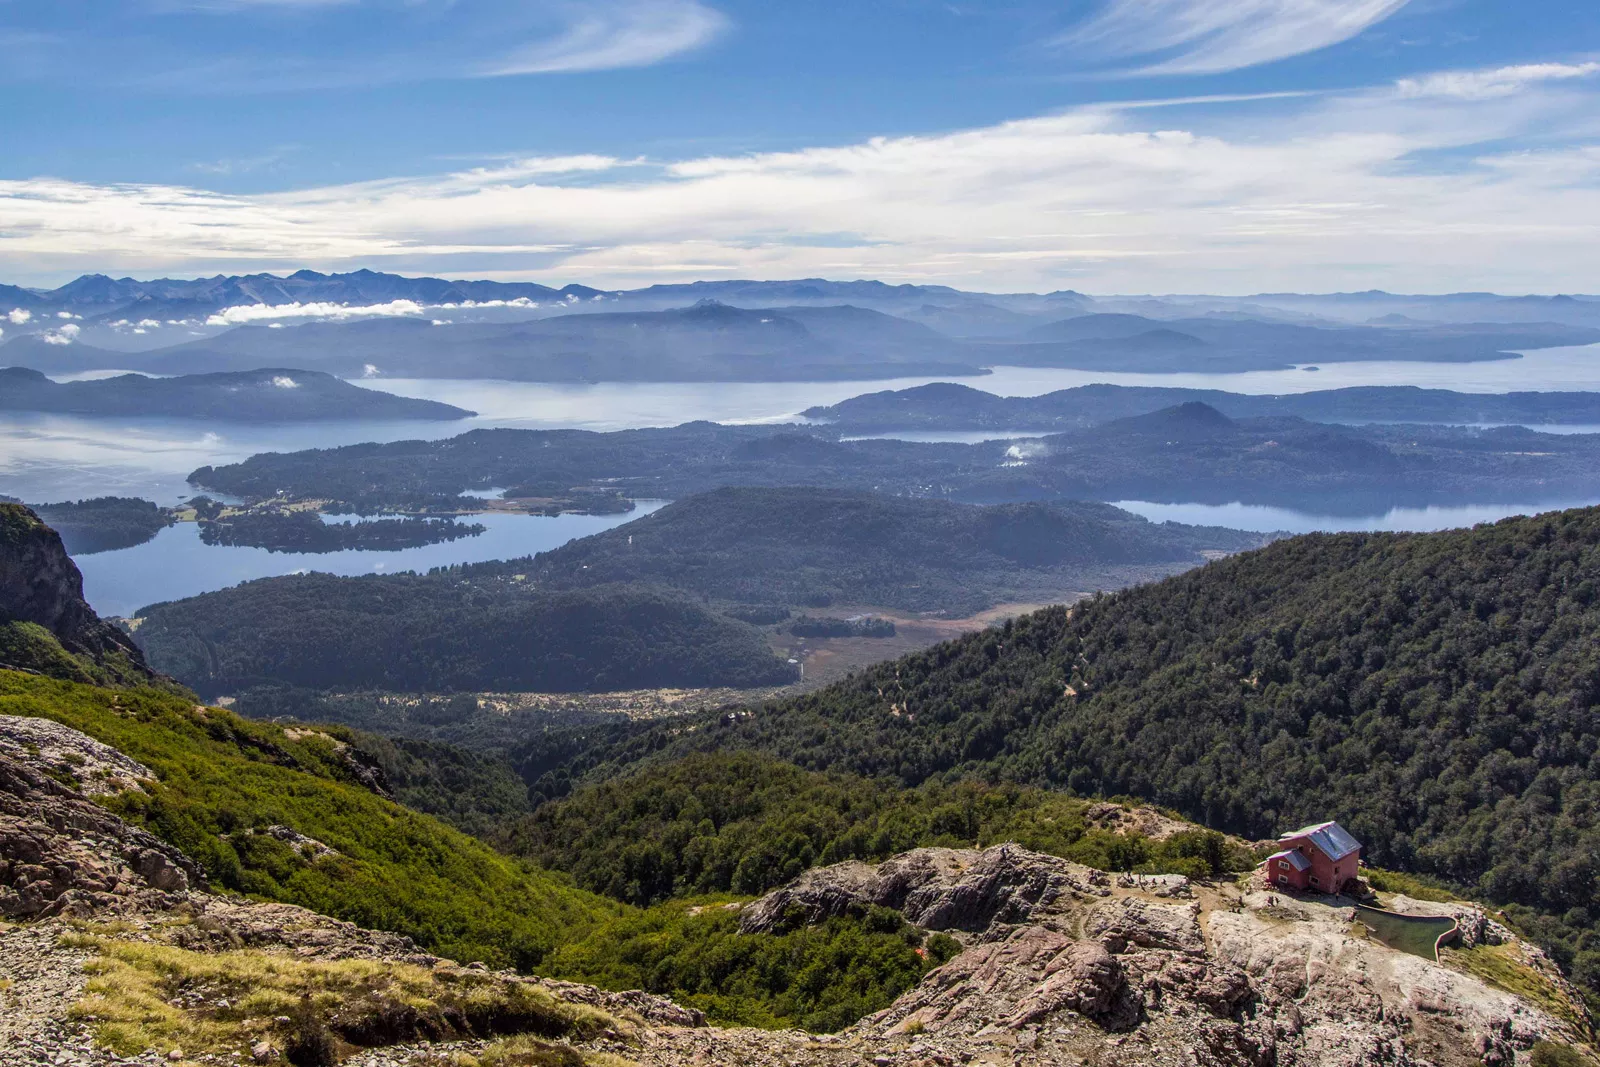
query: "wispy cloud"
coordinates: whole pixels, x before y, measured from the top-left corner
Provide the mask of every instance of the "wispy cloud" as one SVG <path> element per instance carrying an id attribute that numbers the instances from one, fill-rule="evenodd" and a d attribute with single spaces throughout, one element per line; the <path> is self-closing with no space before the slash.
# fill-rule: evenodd
<path id="1" fill-rule="evenodd" d="M 1399 11 L 1409 0 L 1112 0 L 1099 14 L 1057 42 L 1083 52 L 1092 51 L 1112 60 L 1141 59 L 1140 74 L 1205 74 L 1241 69 L 1314 51 L 1343 42 Z"/>
<path id="2" fill-rule="evenodd" d="M 1508 66 L 1492 69 L 1438 72 L 1419 78 L 1403 79 L 1397 84 L 1401 94 L 1412 97 L 1446 97 L 1467 100 L 1485 100 L 1514 95 L 1542 82 L 1588 78 L 1600 73 L 1600 62 L 1589 61 L 1578 63 L 1543 63 Z"/>
<path id="3" fill-rule="evenodd" d="M 24 35 L 31 45 L 0 67 L 0 78 L 36 80 L 71 79 L 76 82 L 177 91 L 221 92 L 339 87 L 440 79 L 576 73 L 653 65 L 708 45 L 729 27 L 726 17 L 702 0 L 87 0 L 75 5 L 28 5 L 1 34 Z"/>
<path id="4" fill-rule="evenodd" d="M 722 14 L 698 3 L 675 0 L 650 0 L 608 10 L 597 4 L 555 40 L 531 43 L 484 65 L 480 73 L 490 76 L 599 70 L 646 66 L 701 47 L 718 37 L 729 25 Z"/>
<path id="5" fill-rule="evenodd" d="M 614 286 L 697 276 L 869 276 L 993 288 L 1244 292 L 1283 288 L 1600 290 L 1600 146 L 1584 124 L 1600 104 L 1600 89 L 1580 79 L 1530 81 L 1514 96 L 1420 95 L 1405 85 L 1254 105 L 1250 123 L 1231 125 L 1225 112 L 1088 108 L 939 135 L 885 138 L 785 152 L 636 162 L 597 157 L 511 161 L 451 173 L 251 196 L 172 186 L 106 186 L 46 180 L 0 182 L 0 278 L 19 281 L 90 270 L 140 273 L 366 265 L 444 274 L 491 273 Z"/>

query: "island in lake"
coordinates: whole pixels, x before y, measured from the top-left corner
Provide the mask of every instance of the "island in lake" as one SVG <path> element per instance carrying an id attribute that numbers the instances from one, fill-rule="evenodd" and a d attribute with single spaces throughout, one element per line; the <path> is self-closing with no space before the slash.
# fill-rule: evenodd
<path id="1" fill-rule="evenodd" d="M 396 420 L 448 421 L 472 417 L 474 412 L 438 402 L 404 397 L 360 387 L 327 373 L 279 368 L 183 375 L 165 379 L 130 373 L 104 379 L 57 383 L 38 370 L 15 366 L 0 369 L 0 411 L 51 413 L 95 417 L 175 417 L 237 422 L 270 422 Z"/>

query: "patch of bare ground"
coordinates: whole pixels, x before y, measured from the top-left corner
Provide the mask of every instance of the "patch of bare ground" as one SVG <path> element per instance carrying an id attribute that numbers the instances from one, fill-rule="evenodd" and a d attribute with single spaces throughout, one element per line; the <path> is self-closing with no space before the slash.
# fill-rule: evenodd
<path id="1" fill-rule="evenodd" d="M 869 614 L 895 622 L 896 633 L 885 637 L 797 637 L 780 629 L 769 640 L 776 653 L 803 663 L 803 679 L 776 692 L 783 694 L 805 692 L 833 683 L 853 671 L 891 660 L 1058 603 L 1071 603 L 1089 594 L 1071 591 L 1053 602 L 1005 603 L 967 617 L 951 618 L 933 614 L 917 614 L 864 606 L 829 607 L 827 614 L 845 616 Z"/>

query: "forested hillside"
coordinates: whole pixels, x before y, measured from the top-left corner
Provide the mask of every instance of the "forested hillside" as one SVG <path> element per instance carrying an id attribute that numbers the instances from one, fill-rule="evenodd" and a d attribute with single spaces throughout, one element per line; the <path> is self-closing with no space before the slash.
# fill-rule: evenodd
<path id="1" fill-rule="evenodd" d="M 516 580 L 476 583 L 445 575 L 402 575 L 347 578 L 315 574 L 258 580 L 221 591 L 144 608 L 134 635 L 155 666 L 206 694 L 230 693 L 256 684 L 281 683 L 300 687 L 410 691 L 501 690 L 571 691 L 672 686 L 753 686 L 788 682 L 793 670 L 770 651 L 756 630 L 671 594 L 625 587 L 546 593 L 527 591 Z"/>
<path id="2" fill-rule="evenodd" d="M 895 776 L 909 785 L 956 775 L 1066 787 L 1082 794 L 1129 794 L 1167 805 L 1213 827 L 1259 838 L 1315 819 L 1338 818 L 1366 843 L 1371 861 L 1471 886 L 1492 900 L 1540 909 L 1547 940 L 1560 943 L 1591 988 L 1600 977 L 1600 954 L 1579 934 L 1600 912 L 1600 765 L 1600 509 L 1581 509 L 1433 535 L 1349 534 L 1297 537 L 1154 584 L 1022 618 L 736 719 L 721 719 L 668 742 L 668 750 L 752 747 L 810 767 Z M 663 738 L 648 735 L 616 746 L 603 757 L 621 763 L 659 749 Z"/>
<path id="3" fill-rule="evenodd" d="M 972 847 L 1011 841 L 1107 870 L 1173 871 L 1203 877 L 1250 865 L 1249 856 L 1218 833 L 1191 827 L 1156 841 L 1139 832 L 1115 832 L 1093 824 L 1094 804 L 1056 791 L 966 782 L 949 785 L 931 782 L 910 790 L 890 780 L 806 770 L 757 753 L 704 753 L 588 786 L 505 827 L 503 845 L 548 867 L 570 872 L 581 886 L 632 904 L 649 905 L 676 896 L 718 893 L 760 894 L 788 882 L 809 868 L 851 859 L 878 860 L 922 846 Z"/>
<path id="4" fill-rule="evenodd" d="M 1261 536 L 1222 528 L 1153 523 L 1109 505 L 1079 502 L 982 507 L 853 491 L 812 488 L 721 489 L 679 501 L 641 519 L 526 560 L 464 567 L 465 576 L 525 572 L 530 580 L 555 588 L 638 581 L 673 586 L 729 603 L 822 606 L 835 603 L 967 614 L 1000 602 L 1057 599 L 1076 590 L 1126 584 L 1134 576 L 1119 567 L 1199 564 L 1202 551 L 1237 551 L 1264 543 Z"/>
<path id="5" fill-rule="evenodd" d="M 111 810 L 176 845 L 202 866 L 215 888 L 298 904 L 361 924 L 408 934 L 433 951 L 527 967 L 536 963 L 559 942 L 591 928 L 617 909 L 550 876 L 529 869 L 427 816 L 414 813 L 376 794 L 362 765 L 346 757 L 346 740 L 324 731 L 301 731 L 242 719 L 218 708 L 197 708 L 191 700 L 146 689 L 116 691 L 0 671 L 0 714 L 50 718 L 112 746 L 153 770 L 159 780 L 106 800 Z"/>
<path id="6" fill-rule="evenodd" d="M 241 463 L 196 469 L 189 477 L 194 486 L 256 500 L 275 498 L 363 502 L 362 509 L 453 507 L 464 490 L 515 486 L 517 496 L 560 496 L 598 485 L 635 498 L 675 499 L 728 486 L 815 486 L 984 503 L 1053 500 L 1241 502 L 1366 514 L 1394 507 L 1485 501 L 1570 500 L 1600 496 L 1600 434 L 1543 434 L 1515 427 L 1339 426 L 1281 417 L 1233 419 L 1201 403 L 1187 404 L 1028 442 L 987 441 L 972 445 L 881 440 L 844 440 L 834 427 L 689 424 L 673 428 L 596 432 L 572 430 L 477 430 L 442 441 L 405 441 L 253 456 Z"/>

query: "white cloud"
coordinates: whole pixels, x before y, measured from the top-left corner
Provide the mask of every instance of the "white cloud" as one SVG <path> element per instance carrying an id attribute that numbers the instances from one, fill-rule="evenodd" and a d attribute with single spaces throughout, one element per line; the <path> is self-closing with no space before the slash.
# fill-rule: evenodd
<path id="1" fill-rule="evenodd" d="M 39 335 L 41 340 L 48 344 L 62 346 L 73 344 L 82 329 L 75 324 L 66 324 L 53 331 L 48 331 Z"/>
<path id="2" fill-rule="evenodd" d="M 1402 9 L 1408 0 L 1112 0 L 1099 14 L 1059 42 L 1087 52 L 1091 49 L 1110 58 L 1153 57 L 1140 74 L 1216 73 L 1253 66 L 1329 47 L 1351 38 Z"/>
<path id="3" fill-rule="evenodd" d="M 596 165 L 579 176 L 538 166 L 494 168 L 257 196 L 232 196 L 184 187 L 0 181 L 0 277 L 102 270 L 143 274 L 365 266 L 439 274 L 581 280 L 603 288 L 698 277 L 874 277 L 982 288 L 1245 292 L 1282 289 L 1600 291 L 1600 169 L 1597 94 L 1582 81 L 1533 82 L 1513 97 L 1420 96 L 1398 87 L 1312 98 L 1250 102 L 1248 124 L 1216 111 L 1178 113 L 1158 108 L 1076 110 L 975 129 L 774 153 Z M 374 313 L 414 315 L 426 309 L 382 304 L 379 311 L 314 306 L 236 309 L 219 324 Z"/>
<path id="4" fill-rule="evenodd" d="M 285 319 L 310 319 L 339 321 L 367 317 L 409 317 L 422 315 L 423 306 L 410 300 L 396 300 L 376 305 L 350 306 L 329 302 L 315 302 L 274 305 L 259 304 L 230 307 L 209 316 L 205 324 L 209 326 L 231 326 L 260 322 L 269 322 L 280 326 Z"/>
<path id="5" fill-rule="evenodd" d="M 271 380 L 271 384 L 275 387 L 282 389 L 292 389 L 299 388 L 299 383 L 289 376 L 283 375 L 275 375 Z"/>
<path id="6" fill-rule="evenodd" d="M 14 308 L 9 313 L 7 317 L 9 322 L 15 325 L 23 325 L 29 322 L 32 318 L 31 310 L 19 308 Z"/>
<path id="7" fill-rule="evenodd" d="M 480 72 L 487 76 L 586 71 L 646 66 L 704 46 L 725 32 L 728 20 L 718 12 L 695 2 L 679 0 L 648 0 L 615 7 L 595 5 L 556 39 L 527 45 L 484 65 Z"/>
<path id="8" fill-rule="evenodd" d="M 1600 73 L 1600 61 L 1579 63 L 1544 63 L 1509 66 L 1491 69 L 1438 72 L 1420 78 L 1400 80 L 1397 84 L 1400 94 L 1409 97 L 1444 97 L 1465 100 L 1485 100 L 1515 95 L 1538 83 L 1586 78 Z"/>

